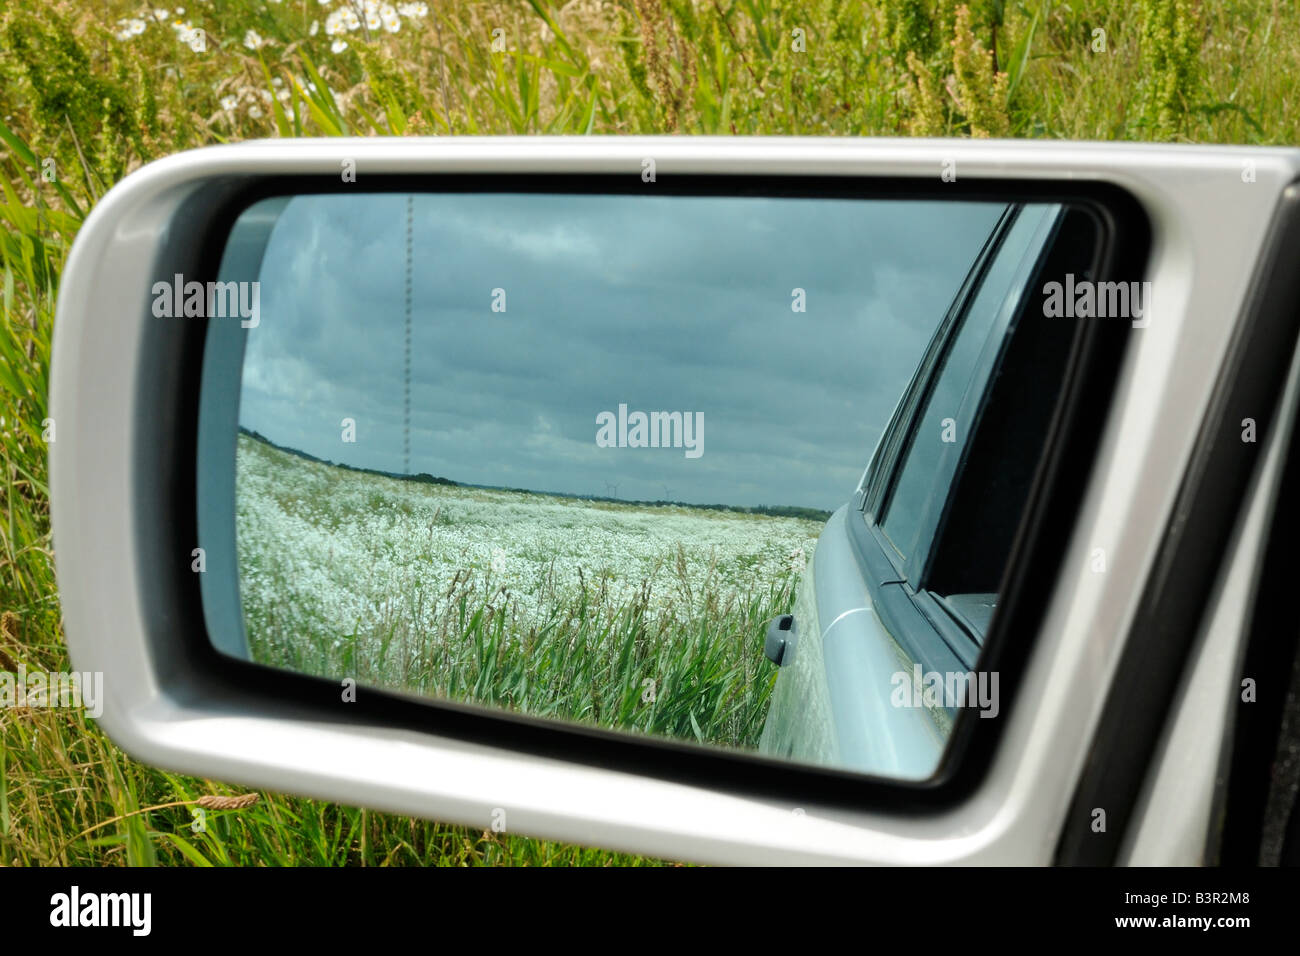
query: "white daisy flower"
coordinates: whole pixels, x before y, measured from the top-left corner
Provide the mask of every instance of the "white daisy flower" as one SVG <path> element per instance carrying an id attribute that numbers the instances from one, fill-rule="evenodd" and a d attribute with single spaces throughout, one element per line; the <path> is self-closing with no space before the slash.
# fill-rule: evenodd
<path id="1" fill-rule="evenodd" d="M 265 45 L 265 42 L 254 30 L 250 29 L 246 31 L 243 40 L 243 45 L 250 50 L 256 50 Z"/>
<path id="2" fill-rule="evenodd" d="M 176 21 L 172 25 L 179 41 L 186 44 L 195 52 L 205 52 L 206 46 L 204 33 L 201 29 L 193 27 L 190 23 L 183 21 Z"/>
<path id="3" fill-rule="evenodd" d="M 332 53 L 338 54 L 344 51 L 348 48 L 348 42 L 340 38 L 336 38 L 332 43 L 330 48 Z"/>

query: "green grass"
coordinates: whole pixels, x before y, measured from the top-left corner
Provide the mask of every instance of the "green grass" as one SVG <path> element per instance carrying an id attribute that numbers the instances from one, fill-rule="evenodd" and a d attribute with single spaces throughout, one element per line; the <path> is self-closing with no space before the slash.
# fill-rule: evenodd
<path id="1" fill-rule="evenodd" d="M 453 597 L 440 634 L 414 631 L 380 618 L 351 633 L 306 632 L 271 645 L 264 630 L 249 634 L 254 661 L 295 672 L 333 678 L 352 676 L 359 684 L 392 688 L 526 714 L 743 750 L 756 750 L 775 674 L 761 656 L 763 623 L 789 609 L 792 593 L 784 582 L 714 614 L 683 623 L 650 614 L 638 599 L 594 613 L 584 606 L 587 595 L 556 607 L 554 616 L 538 626 L 521 626 L 516 618 L 477 597 Z"/>
<path id="2" fill-rule="evenodd" d="M 52 311 L 67 250 L 85 214 L 111 185 L 142 162 L 186 148 L 257 137 L 342 134 L 617 133 L 1021 136 L 1295 145 L 1300 138 L 1300 41 L 1298 0 L 973 0 L 964 12 L 951 0 L 624 0 L 610 3 L 489 0 L 430 2 L 427 18 L 394 34 L 350 35 L 346 52 L 330 53 L 330 38 L 308 29 L 327 12 L 313 0 L 187 0 L 186 18 L 207 31 L 207 51 L 195 54 L 159 23 L 125 43 L 114 38 L 115 21 L 142 8 L 117 0 L 87 5 L 57 2 L 7 5 L 0 13 L 0 257 L 4 322 L 0 335 L 0 613 L 0 669 L 62 670 L 68 667 L 53 576 L 46 477 L 46 403 Z M 560 864 L 647 863 L 638 858 L 419 821 L 269 793 L 243 810 L 208 810 L 205 833 L 191 829 L 194 800 L 230 788 L 156 771 L 129 760 L 78 712 L 0 709 L 0 864 L 19 864 Z M 241 43 L 248 28 L 271 42 L 254 53 Z M 631 632 L 614 630 L 607 648 L 617 654 Z M 493 50 L 493 30 L 506 41 L 504 51 Z"/>

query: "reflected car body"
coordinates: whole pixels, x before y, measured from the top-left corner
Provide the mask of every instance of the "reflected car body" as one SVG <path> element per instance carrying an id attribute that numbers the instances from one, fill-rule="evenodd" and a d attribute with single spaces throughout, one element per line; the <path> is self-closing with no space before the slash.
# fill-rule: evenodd
<path id="1" fill-rule="evenodd" d="M 1066 269 L 1089 273 L 1089 228 L 1059 206 L 1012 206 L 1005 210 L 943 320 L 880 440 L 853 496 L 828 519 L 802 578 L 787 630 L 769 630 L 768 657 L 780 666 L 760 743 L 761 752 L 892 777 L 923 779 L 935 772 L 958 714 L 970 706 L 991 717 L 997 714 L 997 675 L 977 672 L 977 658 L 993 618 L 1002 573 L 1048 421 L 1040 406 L 1054 404 L 1049 372 L 1068 356 L 1069 329 L 1038 314 L 1036 293 L 1046 277 Z M 978 474 L 984 492 L 962 494 L 964 480 L 972 489 Z"/>

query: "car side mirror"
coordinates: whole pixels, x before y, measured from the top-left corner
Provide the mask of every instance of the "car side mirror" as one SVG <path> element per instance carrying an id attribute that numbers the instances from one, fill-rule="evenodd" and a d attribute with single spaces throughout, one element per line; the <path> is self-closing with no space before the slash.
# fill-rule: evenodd
<path id="1" fill-rule="evenodd" d="M 1232 151 L 1046 142 L 664 138 L 345 140 L 246 143 L 181 154 L 137 170 L 102 199 L 77 236 L 60 287 L 52 360 L 50 492 L 57 572 L 72 665 L 104 676 L 103 729 L 133 757 L 177 771 L 479 826 L 505 808 L 518 832 L 704 862 L 1043 862 L 1050 857 L 1113 675 L 1079 661 L 1115 659 L 1127 638 L 1119 619 L 1099 637 L 1088 616 L 1135 605 L 1145 581 L 1137 564 L 1106 575 L 1080 573 L 1098 540 L 1154 551 L 1160 508 L 1133 522 L 1125 484 L 1092 473 L 1175 417 L 1190 449 L 1198 402 L 1138 406 L 1131 385 L 1189 362 L 1209 381 L 1247 288 L 1215 279 L 1248 275 L 1299 163 L 1286 151 L 1260 151 L 1249 188 Z M 995 616 L 969 669 L 996 668 L 1010 696 L 993 719 L 935 721 L 933 774 L 909 781 L 851 771 L 841 758 L 850 736 L 827 699 L 854 693 L 851 642 L 813 653 L 842 612 L 875 608 L 899 671 L 927 662 L 920 626 L 957 645 L 962 628 L 925 589 L 870 556 L 836 570 L 844 593 L 806 619 L 791 612 L 803 554 L 859 486 L 862 462 L 894 410 L 922 407 L 908 383 L 922 363 L 938 368 L 980 277 L 1024 209 L 1037 211 L 1024 256 L 1000 278 L 1019 318 L 1077 327 L 1041 468 L 1036 466 Z M 1058 238 L 1063 209 L 1084 210 L 1097 227 L 1077 252 L 1096 258 L 1096 281 L 1152 282 L 1157 305 L 1135 351 L 1133 324 L 1093 315 L 1049 317 L 1029 276 Z M 546 571 L 559 545 L 631 549 L 653 533 L 682 545 L 683 581 L 664 548 L 645 563 L 643 578 L 688 591 L 731 541 L 731 604 L 693 591 L 690 614 L 662 592 L 619 591 L 619 560 Z M 772 686 L 810 677 L 788 693 L 810 758 L 757 748 Z M 493 508 L 496 528 L 554 526 L 541 554 L 501 546 L 470 520 Z M 867 488 L 850 514 L 860 535 L 881 490 Z M 920 427 L 882 440 L 878 455 L 900 456 Z M 943 280 L 901 260 L 914 253 L 950 266 Z M 881 715 L 895 705 L 886 679 L 867 698 Z M 882 347 L 881 328 L 910 341 L 911 357 Z M 714 656 L 693 668 L 673 669 L 693 645 Z M 904 593 L 910 604 L 870 601 L 880 587 Z M 771 430 L 782 432 L 785 461 L 773 462 Z M 779 389 L 761 372 L 779 365 L 789 373 Z M 1149 487 L 1179 487 L 1174 470 Z"/>

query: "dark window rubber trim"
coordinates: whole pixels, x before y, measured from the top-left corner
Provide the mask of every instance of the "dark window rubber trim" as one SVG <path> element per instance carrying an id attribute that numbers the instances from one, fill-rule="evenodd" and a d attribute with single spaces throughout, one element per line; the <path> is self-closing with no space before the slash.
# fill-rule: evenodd
<path id="1" fill-rule="evenodd" d="M 163 323 L 146 316 L 152 334 L 143 335 L 136 404 L 140 415 L 133 452 L 138 480 L 131 492 L 136 563 L 150 572 L 139 579 L 144 635 L 154 675 L 168 696 L 236 712 L 280 715 L 282 719 L 404 729 L 491 747 L 765 799 L 884 811 L 913 816 L 937 813 L 966 799 L 983 782 L 1018 696 L 1015 692 L 1052 593 L 1110 410 L 1120 363 L 1131 338 L 1127 323 L 1083 319 L 1047 440 L 1000 592 L 1003 602 L 985 645 L 986 667 L 1002 673 L 1002 720 L 958 719 L 936 774 L 925 781 L 907 782 L 548 720 L 369 687 L 341 708 L 338 683 L 237 660 L 215 651 L 206 629 L 199 584 L 186 561 L 198 537 L 195 496 L 197 413 L 207 319 Z M 1137 281 L 1145 277 L 1151 234 L 1147 212 L 1130 193 L 1115 184 L 1064 180 L 969 180 L 939 185 L 932 179 L 783 176 L 660 176 L 654 194 L 783 196 L 1067 203 L 1085 205 L 1105 224 L 1107 257 L 1098 280 Z M 260 199 L 298 193 L 355 193 L 335 176 L 212 178 L 176 215 L 176 241 L 160 245 L 153 267 L 160 278 L 182 272 L 199 280 L 215 279 L 226 237 L 241 212 Z M 367 192 L 474 191 L 622 194 L 645 192 L 637 176 L 428 174 L 371 177 Z"/>
<path id="2" fill-rule="evenodd" d="M 972 626 L 949 605 L 947 601 L 927 590 L 913 591 L 910 585 L 906 587 L 912 601 L 953 650 L 968 670 L 973 670 L 978 660 L 980 642 Z"/>
<path id="3" fill-rule="evenodd" d="M 967 635 L 977 646 L 982 644 L 984 630 L 950 598 L 954 596 L 944 596 L 928 590 L 921 593 L 927 601 L 933 605 L 936 613 L 947 617 Z M 996 601 L 993 609 L 996 611 Z"/>
<path id="4" fill-rule="evenodd" d="M 1300 865 L 1300 809 L 1300 657 L 1300 627 L 1295 592 L 1296 544 L 1300 539 L 1300 500 L 1294 492 L 1300 487 L 1300 424 L 1293 424 L 1258 575 L 1253 587 L 1247 643 L 1234 687 L 1234 718 L 1226 736 L 1230 747 L 1222 763 L 1226 785 L 1207 832 L 1207 861 L 1230 866 Z M 1244 700 L 1243 680 L 1253 681 L 1253 699 Z M 1300 257 L 1300 249 L 1292 245 L 1292 262 Z"/>
<path id="5" fill-rule="evenodd" d="M 1294 184 L 1285 189 L 1268 230 L 1262 260 L 1255 270 L 1241 318 L 1235 330 L 1131 628 L 1058 843 L 1056 861 L 1064 865 L 1113 865 L 1133 820 L 1133 814 L 1225 554 L 1244 507 L 1249 481 L 1261 457 L 1265 442 L 1245 443 L 1241 440 L 1242 419 L 1253 418 L 1257 424 L 1257 438 L 1270 434 L 1300 327 L 1300 271 L 1295 263 L 1300 244 L 1300 187 Z M 1094 809 L 1105 809 L 1107 826 L 1104 832 L 1093 831 Z"/>

